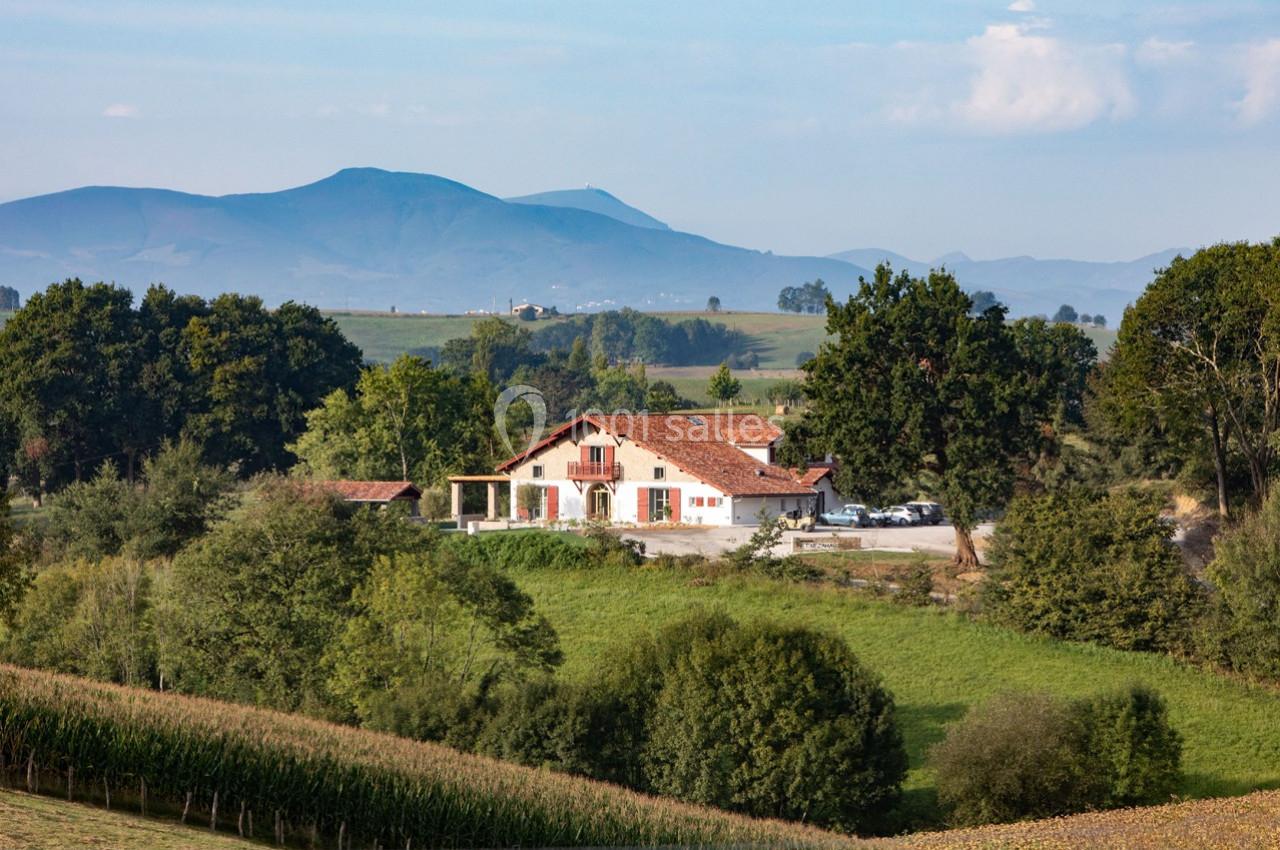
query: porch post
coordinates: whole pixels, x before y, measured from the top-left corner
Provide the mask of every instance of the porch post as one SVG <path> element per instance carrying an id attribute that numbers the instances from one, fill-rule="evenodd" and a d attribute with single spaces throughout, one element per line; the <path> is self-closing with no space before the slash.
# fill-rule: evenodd
<path id="1" fill-rule="evenodd" d="M 462 483 L 457 481 L 450 481 L 451 493 L 451 513 L 458 527 L 463 529 L 462 512 Z"/>
<path id="2" fill-rule="evenodd" d="M 487 483 L 487 510 L 486 519 L 495 521 L 498 517 L 497 503 L 498 499 L 498 490 L 499 486 L 498 482 L 491 481 Z"/>

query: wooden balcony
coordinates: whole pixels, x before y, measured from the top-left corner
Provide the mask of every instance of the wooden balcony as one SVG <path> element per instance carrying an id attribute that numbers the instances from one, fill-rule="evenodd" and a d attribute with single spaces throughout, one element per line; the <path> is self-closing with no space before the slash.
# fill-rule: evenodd
<path id="1" fill-rule="evenodd" d="M 569 480 L 578 481 L 586 481 L 609 482 L 620 479 L 622 472 L 620 463 L 569 462 L 567 476 Z"/>

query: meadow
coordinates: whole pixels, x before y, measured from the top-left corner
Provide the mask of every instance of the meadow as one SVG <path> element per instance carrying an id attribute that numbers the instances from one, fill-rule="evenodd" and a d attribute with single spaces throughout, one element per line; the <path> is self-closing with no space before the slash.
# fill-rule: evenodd
<path id="1" fill-rule="evenodd" d="M 562 674 L 572 679 L 589 680 L 607 660 L 616 641 L 670 621 L 693 607 L 722 610 L 741 620 L 767 619 L 822 629 L 841 636 L 894 694 L 911 764 L 907 785 L 907 811 L 917 825 L 938 822 L 933 778 L 924 761 L 928 750 L 968 708 L 1004 691 L 1039 691 L 1079 697 L 1141 681 L 1159 690 L 1169 702 L 1172 723 L 1184 736 L 1185 795 L 1197 798 L 1240 794 L 1280 785 L 1280 694 L 1180 664 L 1170 658 L 1039 639 L 971 621 L 947 610 L 904 608 L 857 591 L 742 576 L 700 578 L 686 571 L 648 567 L 639 569 L 513 570 L 511 574 L 558 630 L 566 658 Z"/>

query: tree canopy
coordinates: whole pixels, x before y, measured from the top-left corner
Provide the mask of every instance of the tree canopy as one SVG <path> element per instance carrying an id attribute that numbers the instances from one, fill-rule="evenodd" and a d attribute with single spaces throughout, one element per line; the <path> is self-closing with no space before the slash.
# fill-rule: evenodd
<path id="1" fill-rule="evenodd" d="M 816 313 L 821 312 L 830 294 L 824 281 L 819 278 L 811 282 L 807 282 L 798 287 L 790 286 L 784 288 L 780 291 L 778 299 L 778 308 L 784 311 L 800 313 Z"/>
<path id="2" fill-rule="evenodd" d="M 956 531 L 958 563 L 969 565 L 978 562 L 969 534 L 984 512 L 1002 506 L 1011 495 L 1018 464 L 1037 450 L 1056 411 L 1074 406 L 1082 389 L 1067 389 L 1091 358 L 1090 346 L 1050 331 L 1041 321 L 1010 328 L 999 305 L 974 316 L 972 302 L 949 273 L 936 271 L 918 279 L 883 265 L 843 304 L 828 300 L 827 333 L 832 337 L 803 368 L 810 407 L 791 437 L 812 457 L 831 453 L 841 462 L 835 476 L 838 491 L 878 503 L 909 494 L 916 481 L 927 479 L 945 504 Z"/>

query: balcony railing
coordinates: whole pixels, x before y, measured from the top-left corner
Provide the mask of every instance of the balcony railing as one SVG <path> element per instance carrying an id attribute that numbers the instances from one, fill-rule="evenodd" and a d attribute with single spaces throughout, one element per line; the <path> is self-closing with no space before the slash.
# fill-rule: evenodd
<path id="1" fill-rule="evenodd" d="M 615 481 L 621 477 L 621 463 L 587 462 L 569 462 L 567 476 L 570 480 L 581 481 Z"/>

